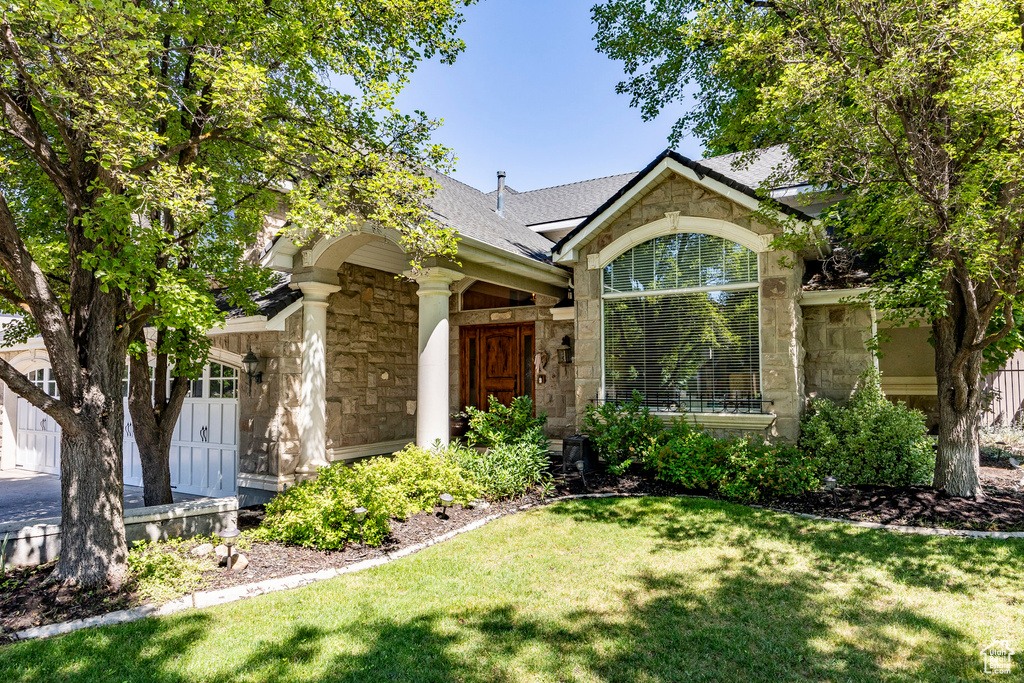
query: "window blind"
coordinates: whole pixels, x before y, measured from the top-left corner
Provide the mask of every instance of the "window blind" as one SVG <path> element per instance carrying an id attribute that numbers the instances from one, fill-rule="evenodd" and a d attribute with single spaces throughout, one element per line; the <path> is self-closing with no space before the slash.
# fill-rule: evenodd
<path id="1" fill-rule="evenodd" d="M 677 412 L 761 412 L 759 326 L 756 254 L 742 246 L 710 235 L 683 234 L 660 237 L 631 249 L 606 267 L 604 275 L 604 382 L 605 400 L 628 400 L 639 391 L 650 409 Z"/>

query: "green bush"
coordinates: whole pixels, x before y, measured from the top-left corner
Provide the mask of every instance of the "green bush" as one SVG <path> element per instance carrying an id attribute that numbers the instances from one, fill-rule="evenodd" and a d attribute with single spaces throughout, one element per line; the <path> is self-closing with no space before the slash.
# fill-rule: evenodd
<path id="1" fill-rule="evenodd" d="M 597 406 L 588 406 L 583 421 L 584 432 L 588 434 L 599 456 L 604 459 L 609 470 L 616 474 L 622 474 L 634 463 L 646 464 L 664 429 L 664 424 L 643 405 L 643 398 L 638 392 L 634 392 L 632 400 L 626 403 L 610 402 Z"/>
<path id="2" fill-rule="evenodd" d="M 487 412 L 470 406 L 466 408 L 469 419 L 469 430 L 466 435 L 470 445 L 495 446 L 500 444 L 529 443 L 546 453 L 548 449 L 548 440 L 544 432 L 547 416 L 543 413 L 535 417 L 532 399 L 528 396 L 514 397 L 509 406 L 502 405 L 492 394 L 488 399 L 489 404 Z"/>
<path id="3" fill-rule="evenodd" d="M 140 595 L 156 602 L 165 602 L 195 591 L 202 583 L 202 572 L 215 569 L 216 565 L 212 560 L 193 557 L 187 553 L 187 549 L 193 545 L 180 539 L 170 539 L 162 542 L 152 542 L 141 541 L 134 543 L 128 554 L 128 578 Z"/>
<path id="4" fill-rule="evenodd" d="M 402 520 L 415 513 L 433 509 L 441 493 L 450 493 L 457 503 L 465 504 L 479 496 L 479 488 L 454 461 L 443 454 L 411 445 L 391 457 L 371 458 L 351 466 L 335 463 L 320 470 L 316 479 L 298 484 L 267 504 L 265 518 L 256 534 L 258 538 L 324 549 L 338 549 L 360 538 L 360 526 L 353 515 L 353 509 L 362 506 L 368 510 L 362 526 L 363 538 L 368 545 L 380 545 L 390 532 L 390 519 Z"/>
<path id="5" fill-rule="evenodd" d="M 731 500 L 746 502 L 799 494 L 820 487 L 820 460 L 803 455 L 794 445 L 772 444 L 756 439 L 717 439 L 708 433 L 677 420 L 664 434 L 658 447 L 653 450 L 652 464 L 658 478 L 691 489 L 706 490 Z"/>
<path id="6" fill-rule="evenodd" d="M 550 461 L 546 448 L 540 448 L 534 442 L 528 441 L 501 443 L 485 449 L 454 445 L 450 447 L 448 453 L 479 487 L 486 498 L 497 500 L 516 497 L 538 486 L 548 490 L 551 486 Z"/>
<path id="7" fill-rule="evenodd" d="M 800 446 L 808 454 L 821 458 L 826 474 L 836 477 L 841 485 L 865 484 L 903 486 L 930 482 L 934 473 L 935 453 L 926 435 L 925 416 L 919 411 L 908 408 L 902 402 L 895 404 L 885 398 L 877 371 L 869 371 L 862 376 L 855 391 L 845 405 L 838 405 L 826 399 L 812 400 L 810 413 L 802 420 Z"/>

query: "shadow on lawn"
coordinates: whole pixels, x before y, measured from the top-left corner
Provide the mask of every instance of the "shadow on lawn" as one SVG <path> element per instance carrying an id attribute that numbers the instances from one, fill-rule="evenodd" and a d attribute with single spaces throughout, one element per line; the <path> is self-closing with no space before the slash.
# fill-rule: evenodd
<path id="1" fill-rule="evenodd" d="M 407 618 L 381 616 L 368 610 L 362 620 L 332 630 L 309 624 L 314 615 L 273 637 L 256 633 L 243 661 L 232 669 L 213 661 L 208 675 L 182 667 L 194 642 L 213 637 L 210 613 L 202 612 L 171 620 L 154 620 L 0 651 L 0 681 L 123 680 L 180 683 L 197 680 L 221 683 L 237 680 L 273 682 L 408 681 L 438 683 L 533 680 L 664 681 L 925 680 L 983 679 L 975 642 L 963 629 L 935 620 L 892 597 L 869 573 L 854 575 L 871 564 L 912 586 L 971 594 L 985 584 L 984 578 L 964 579 L 959 572 L 980 572 L 989 577 L 1010 572 L 996 546 L 912 537 L 808 523 L 778 515 L 708 502 L 640 500 L 564 504 L 550 510 L 580 522 L 645 527 L 658 536 L 657 552 L 730 545 L 729 555 L 711 556 L 699 572 L 658 572 L 641 566 L 622 581 L 620 592 L 564 609 L 553 616 L 527 601 L 480 608 L 424 609 Z M 787 552 L 775 552 L 766 539 L 780 539 L 807 557 L 801 565 Z M 69 672 L 63 676 L 45 662 L 58 663 Z M 837 581 L 848 581 L 845 593 L 834 588 Z M 940 571 L 936 579 L 919 572 Z"/>

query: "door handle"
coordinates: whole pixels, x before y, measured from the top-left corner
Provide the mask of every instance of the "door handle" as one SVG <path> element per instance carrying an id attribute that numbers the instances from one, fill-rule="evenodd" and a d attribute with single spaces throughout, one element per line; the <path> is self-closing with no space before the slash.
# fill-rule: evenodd
<path id="1" fill-rule="evenodd" d="M 200 437 L 202 442 L 208 442 L 209 438 L 209 426 L 205 426 L 200 429 Z"/>

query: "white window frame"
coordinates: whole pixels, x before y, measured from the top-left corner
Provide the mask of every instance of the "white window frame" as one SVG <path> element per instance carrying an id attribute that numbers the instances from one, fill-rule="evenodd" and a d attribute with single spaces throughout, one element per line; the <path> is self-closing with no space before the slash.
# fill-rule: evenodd
<path id="1" fill-rule="evenodd" d="M 763 358 L 761 316 L 762 301 L 760 292 L 762 251 L 724 235 L 677 229 L 663 232 L 643 231 L 646 239 L 638 240 L 628 235 L 620 238 L 601 252 L 599 275 L 601 322 L 600 356 L 601 370 L 601 381 L 598 398 L 601 403 L 607 399 L 606 350 L 606 327 L 605 300 L 724 291 L 742 291 L 755 290 L 757 299 L 758 388 L 761 396 L 762 410 L 769 401 L 765 399 L 763 385 Z M 748 249 L 754 254 L 756 269 L 756 278 L 751 282 L 649 291 L 605 293 L 605 268 L 617 258 L 633 248 L 652 241 L 657 238 L 686 232 L 692 234 L 702 234 L 721 238 Z M 699 416 L 723 416 L 730 422 L 736 419 L 745 421 L 761 419 L 766 413 L 723 413 L 672 411 L 651 409 L 651 413 L 666 417 L 684 416 L 688 415 L 698 417 L 692 422 L 702 422 Z"/>

